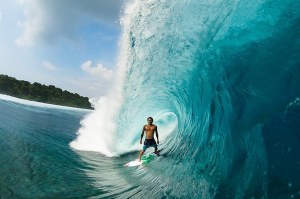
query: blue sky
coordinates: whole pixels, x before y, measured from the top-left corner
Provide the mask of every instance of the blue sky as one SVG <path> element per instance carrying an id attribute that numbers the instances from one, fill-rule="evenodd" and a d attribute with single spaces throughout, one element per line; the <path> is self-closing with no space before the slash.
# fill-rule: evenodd
<path id="1" fill-rule="evenodd" d="M 6 74 L 24 80 L 55 86 L 90 97 L 96 97 L 104 95 L 110 88 L 110 84 L 116 66 L 117 60 L 119 40 L 121 33 L 121 28 L 119 22 L 120 15 L 124 1 L 122 0 L 91 0 L 87 1 L 73 0 L 0 0 L 0 74 Z"/>

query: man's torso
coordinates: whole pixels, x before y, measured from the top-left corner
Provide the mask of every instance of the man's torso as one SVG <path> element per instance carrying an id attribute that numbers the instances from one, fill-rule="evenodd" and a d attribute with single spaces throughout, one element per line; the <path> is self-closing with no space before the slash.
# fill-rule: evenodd
<path id="1" fill-rule="evenodd" d="M 156 125 L 152 124 L 152 125 L 147 124 L 147 126 L 146 124 L 144 128 L 146 132 L 146 139 L 153 139 L 154 137 L 154 133 L 156 129 Z"/>

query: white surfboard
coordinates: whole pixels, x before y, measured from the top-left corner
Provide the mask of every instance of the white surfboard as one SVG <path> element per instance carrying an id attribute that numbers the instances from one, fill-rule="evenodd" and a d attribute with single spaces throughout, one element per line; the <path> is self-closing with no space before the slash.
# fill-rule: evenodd
<path id="1" fill-rule="evenodd" d="M 137 158 L 136 160 L 134 160 L 130 162 L 129 162 L 123 166 L 125 166 L 126 167 L 130 167 L 139 166 L 144 162 L 142 160 L 140 161 L 139 162 Z"/>
<path id="2" fill-rule="evenodd" d="M 152 153 L 150 154 L 144 155 L 141 157 L 141 161 L 138 160 L 138 159 L 131 161 L 124 165 L 126 167 L 130 167 L 139 166 L 144 163 L 147 163 L 153 160 L 155 155 L 156 154 Z"/>

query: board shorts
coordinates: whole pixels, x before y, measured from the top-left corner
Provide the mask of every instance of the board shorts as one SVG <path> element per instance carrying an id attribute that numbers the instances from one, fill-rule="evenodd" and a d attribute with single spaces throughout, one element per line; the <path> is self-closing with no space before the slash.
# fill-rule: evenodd
<path id="1" fill-rule="evenodd" d="M 147 148 L 152 147 L 157 147 L 157 144 L 154 138 L 152 139 L 145 139 L 143 149 L 143 151 L 146 151 Z"/>

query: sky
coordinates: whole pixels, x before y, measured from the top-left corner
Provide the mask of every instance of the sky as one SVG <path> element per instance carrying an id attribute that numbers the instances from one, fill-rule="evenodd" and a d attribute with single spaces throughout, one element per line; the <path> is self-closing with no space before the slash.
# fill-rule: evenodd
<path id="1" fill-rule="evenodd" d="M 119 20 L 124 2 L 124 0 L 90 0 L 86 1 L 78 0 L 0 0 L 0 74 L 5 74 L 21 80 L 25 80 L 31 82 L 38 82 L 47 85 L 53 85 L 62 89 L 88 97 L 97 97 L 105 95 L 110 88 L 110 83 L 116 67 L 121 31 Z"/>

